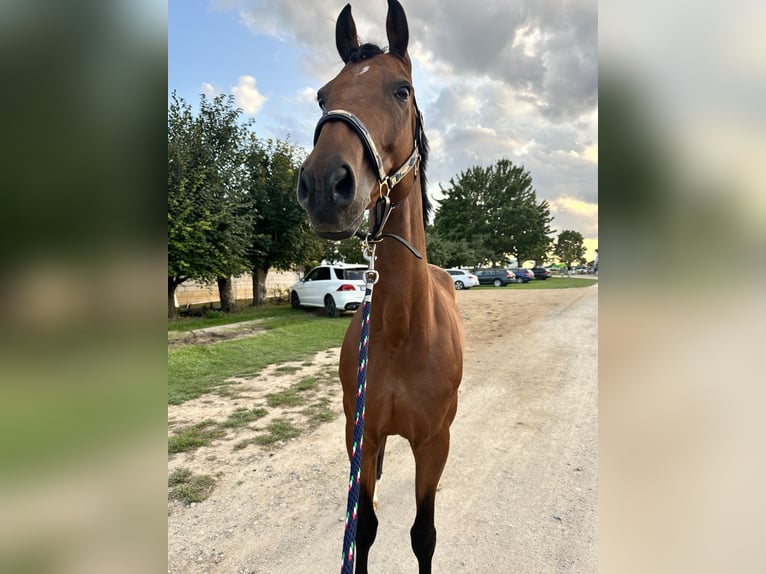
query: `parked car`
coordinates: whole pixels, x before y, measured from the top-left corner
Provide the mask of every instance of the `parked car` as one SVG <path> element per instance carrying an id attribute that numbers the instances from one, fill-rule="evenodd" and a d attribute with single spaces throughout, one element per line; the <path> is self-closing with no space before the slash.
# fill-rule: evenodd
<path id="1" fill-rule="evenodd" d="M 314 268 L 291 287 L 290 296 L 290 301 L 293 308 L 298 309 L 305 307 L 317 307 L 324 308 L 327 317 L 339 317 L 342 311 L 356 310 L 362 303 L 365 291 L 364 273 L 368 266 L 361 265 L 333 264 L 331 265 L 321 265 Z"/>
<path id="2" fill-rule="evenodd" d="M 532 271 L 536 280 L 545 280 L 552 275 L 550 269 L 539 267 L 534 267 Z"/>
<path id="3" fill-rule="evenodd" d="M 485 269 L 476 271 L 476 275 L 481 285 L 493 285 L 496 287 L 505 286 L 516 281 L 516 277 L 510 270 L 499 268 L 494 268 L 490 269 Z"/>
<path id="4" fill-rule="evenodd" d="M 533 273 L 530 269 L 520 268 L 510 268 L 509 271 L 513 273 L 515 277 L 515 281 L 518 283 L 526 283 L 535 278 Z"/>
<path id="5" fill-rule="evenodd" d="M 477 286 L 480 284 L 477 276 L 465 270 L 459 269 L 445 269 L 451 275 L 455 285 L 456 290 L 469 289 L 470 287 Z"/>

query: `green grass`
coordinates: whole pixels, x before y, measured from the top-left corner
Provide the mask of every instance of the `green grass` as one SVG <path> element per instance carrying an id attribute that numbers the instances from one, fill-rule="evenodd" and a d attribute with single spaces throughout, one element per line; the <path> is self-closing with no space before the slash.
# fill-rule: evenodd
<path id="1" fill-rule="evenodd" d="M 254 439 L 247 439 L 243 440 L 236 442 L 233 447 L 234 451 L 243 449 L 250 445 L 255 443 Z"/>
<path id="2" fill-rule="evenodd" d="M 299 436 L 302 432 L 300 428 L 294 425 L 291 421 L 284 419 L 275 419 L 267 428 L 268 434 L 260 435 L 252 439 L 254 443 L 263 446 L 270 445 L 281 440 L 285 440 Z"/>
<path id="3" fill-rule="evenodd" d="M 168 349 L 168 404 L 179 404 L 224 387 L 228 378 L 236 376 L 254 376 L 267 366 L 292 361 L 301 361 L 312 357 L 316 352 L 340 345 L 351 318 L 347 315 L 334 319 L 316 316 L 309 313 L 291 310 L 289 305 L 285 307 L 290 313 L 283 316 L 280 309 L 278 314 L 269 318 L 269 330 L 258 336 L 206 345 L 189 345 L 176 349 Z"/>
<path id="4" fill-rule="evenodd" d="M 287 365 L 283 365 L 274 369 L 274 373 L 285 374 L 293 374 L 299 371 L 302 368 L 298 366 Z"/>
<path id="5" fill-rule="evenodd" d="M 173 435 L 168 440 L 168 452 L 173 453 L 184 452 L 197 449 L 208 444 L 217 438 L 224 436 L 226 432 L 214 421 L 208 419 L 185 428 Z"/>
<path id="6" fill-rule="evenodd" d="M 268 412 L 265 408 L 257 407 L 252 409 L 240 408 L 236 409 L 220 426 L 226 428 L 240 428 L 265 416 Z"/>
<path id="7" fill-rule="evenodd" d="M 300 380 L 296 385 L 297 390 L 299 391 L 316 390 L 319 382 L 318 378 L 314 376 L 308 376 Z"/>
<path id="8" fill-rule="evenodd" d="M 286 390 L 268 394 L 266 397 L 268 406 L 273 407 L 293 407 L 302 405 L 306 403 L 306 397 L 300 395 L 298 390 L 293 387 Z"/>
<path id="9" fill-rule="evenodd" d="M 273 407 L 281 407 L 285 406 L 290 407 L 305 405 L 308 399 L 303 393 L 307 391 L 315 391 L 319 380 L 315 377 L 305 377 L 296 384 L 285 390 L 273 393 L 267 394 L 266 398 L 268 406 Z"/>
<path id="10" fill-rule="evenodd" d="M 523 283 L 519 284 L 515 283 L 499 288 L 489 285 L 484 285 L 470 288 L 474 290 L 509 289 L 514 290 L 555 289 L 578 288 L 591 286 L 598 283 L 598 279 L 555 277 L 551 277 L 545 280 L 532 280 L 527 283 Z"/>
<path id="11" fill-rule="evenodd" d="M 187 483 L 192 476 L 192 471 L 186 468 L 178 468 L 172 473 L 168 479 L 168 486 L 178 486 L 176 485 Z"/>
<path id="12" fill-rule="evenodd" d="M 303 410 L 302 414 L 308 418 L 309 425 L 313 428 L 324 422 L 328 422 L 334 419 L 335 415 L 330 408 L 330 401 L 327 397 L 323 397 L 315 403 Z"/>
<path id="13" fill-rule="evenodd" d="M 168 480 L 168 486 L 170 489 L 169 498 L 180 501 L 185 504 L 196 503 L 202 502 L 209 497 L 213 490 L 216 482 L 214 478 L 208 475 L 194 475 L 189 469 L 183 468 L 179 468 L 171 474 Z"/>
<path id="14" fill-rule="evenodd" d="M 290 421 L 285 419 L 275 419 L 267 428 L 267 433 L 255 436 L 257 437 L 242 440 L 234 444 L 233 450 L 241 450 L 252 444 L 263 446 L 270 446 L 279 441 L 297 437 L 303 432 L 301 428 L 297 426 Z"/>

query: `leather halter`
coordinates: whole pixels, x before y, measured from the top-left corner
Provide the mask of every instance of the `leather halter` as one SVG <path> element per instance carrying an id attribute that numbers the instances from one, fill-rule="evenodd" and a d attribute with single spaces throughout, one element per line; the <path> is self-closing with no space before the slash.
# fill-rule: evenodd
<path id="1" fill-rule="evenodd" d="M 401 167 L 392 174 L 387 176 L 383 165 L 383 161 L 368 130 L 361 120 L 352 113 L 341 109 L 324 112 L 317 124 L 314 135 L 314 146 L 317 142 L 323 125 L 329 121 L 341 121 L 349 125 L 359 137 L 366 151 L 376 168 L 381 195 L 383 195 L 383 188 L 386 187 L 386 195 L 417 165 L 420 159 L 417 142 L 414 141 L 413 150 L 410 156 Z"/>
<path id="2" fill-rule="evenodd" d="M 375 167 L 377 174 L 380 195 L 372 211 L 373 227 L 370 233 L 366 235 L 357 232 L 357 237 L 368 243 L 378 242 L 384 237 L 391 237 L 402 243 L 406 247 L 418 258 L 422 259 L 421 254 L 408 242 L 396 234 L 383 234 L 382 230 L 396 204 L 392 204 L 389 196 L 391 191 L 413 168 L 417 179 L 418 165 L 421 158 L 418 150 L 417 139 L 414 140 L 413 151 L 407 160 L 392 175 L 386 175 L 382 159 L 368 130 L 362 121 L 353 113 L 340 109 L 325 111 L 317 124 L 315 130 L 313 142 L 316 146 L 322 128 L 328 121 L 341 121 L 348 125 L 359 137 L 367 154 Z M 422 123 L 422 114 L 415 104 L 415 109 L 417 116 L 416 137 Z"/>

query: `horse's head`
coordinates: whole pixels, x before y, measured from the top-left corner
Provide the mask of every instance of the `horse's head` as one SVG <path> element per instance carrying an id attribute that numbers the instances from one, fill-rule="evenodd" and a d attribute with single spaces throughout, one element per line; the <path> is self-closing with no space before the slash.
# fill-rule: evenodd
<path id="1" fill-rule="evenodd" d="M 404 10 L 397 0 L 388 0 L 387 35 L 389 46 L 388 53 L 371 44 L 359 45 L 356 29 L 349 4 L 342 10 L 336 24 L 336 46 L 345 66 L 338 75 L 318 91 L 318 102 L 324 114 L 316 129 L 314 147 L 301 169 L 297 193 L 300 205 L 306 210 L 316 234 L 327 239 L 344 239 L 353 235 L 362 222 L 365 210 L 370 208 L 381 193 L 380 174 L 391 174 L 410 163 L 417 162 L 417 155 L 414 151 L 418 121 L 411 76 L 411 63 L 407 50 L 409 34 Z M 411 186 L 399 186 L 409 188 L 403 192 L 396 191 L 391 198 L 394 202 L 400 201 Z"/>

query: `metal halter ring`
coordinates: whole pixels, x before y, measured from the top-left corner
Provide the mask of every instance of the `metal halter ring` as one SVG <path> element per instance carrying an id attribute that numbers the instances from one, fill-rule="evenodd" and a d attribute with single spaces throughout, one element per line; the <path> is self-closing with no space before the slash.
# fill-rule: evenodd
<path id="1" fill-rule="evenodd" d="M 368 285 L 374 285 L 378 282 L 379 278 L 379 274 L 377 270 L 373 269 L 369 269 L 365 271 L 365 278 Z"/>
<path id="2" fill-rule="evenodd" d="M 388 178 L 384 180 L 379 182 L 379 197 L 382 198 L 385 196 L 389 196 L 391 191 L 390 187 L 389 186 L 389 180 Z M 384 192 L 384 187 L 385 189 L 385 195 Z"/>

